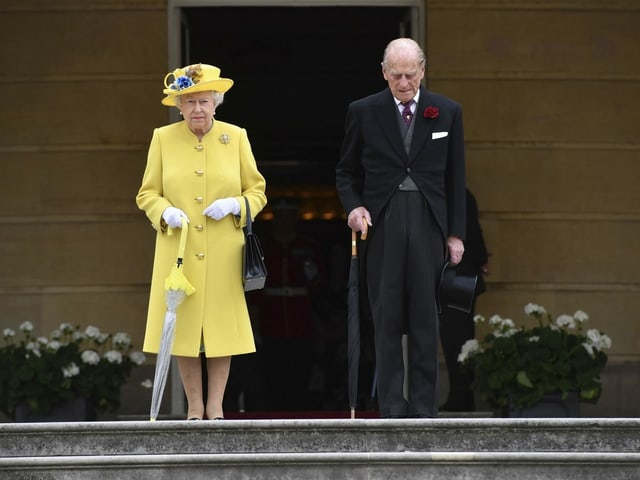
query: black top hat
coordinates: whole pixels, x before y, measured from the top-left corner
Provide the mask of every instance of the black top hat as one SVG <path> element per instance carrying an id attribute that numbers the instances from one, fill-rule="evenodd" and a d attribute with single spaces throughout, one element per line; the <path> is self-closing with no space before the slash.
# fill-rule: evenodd
<path id="1" fill-rule="evenodd" d="M 444 307 L 450 307 L 468 313 L 472 310 L 478 276 L 477 274 L 468 275 L 457 271 L 456 266 L 451 266 L 447 260 L 442 269 L 436 298 L 438 307 L 438 312 L 442 313 Z"/>

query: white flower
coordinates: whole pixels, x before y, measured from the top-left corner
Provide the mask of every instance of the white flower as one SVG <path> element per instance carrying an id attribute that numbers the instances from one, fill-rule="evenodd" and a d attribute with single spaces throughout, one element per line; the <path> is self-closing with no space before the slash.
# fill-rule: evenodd
<path id="1" fill-rule="evenodd" d="M 465 342 L 461 348 L 461 352 L 458 357 L 458 362 L 463 363 L 471 356 L 481 351 L 479 343 L 476 339 L 470 339 Z"/>
<path id="2" fill-rule="evenodd" d="M 3 332 L 3 335 L 5 339 L 7 339 L 11 337 L 14 337 L 16 333 L 13 329 L 7 328 L 5 328 Z"/>
<path id="3" fill-rule="evenodd" d="M 587 338 L 587 342 L 594 350 L 598 351 L 611 348 L 612 342 L 609 336 L 602 334 L 596 329 L 589 329 L 586 334 Z"/>
<path id="4" fill-rule="evenodd" d="M 502 328 L 504 329 L 497 330 L 493 332 L 493 334 L 496 338 L 505 337 L 510 337 L 517 333 L 519 330 L 515 328 Z"/>
<path id="5" fill-rule="evenodd" d="M 140 383 L 141 386 L 145 388 L 150 389 L 153 387 L 153 383 L 151 379 L 146 379 Z"/>
<path id="6" fill-rule="evenodd" d="M 135 351 L 130 353 L 129 357 L 134 364 L 138 366 L 142 365 L 146 360 L 146 359 L 145 355 L 141 352 L 139 351 Z"/>
<path id="7" fill-rule="evenodd" d="M 578 310 L 574 313 L 574 317 L 578 322 L 583 323 L 588 320 L 589 316 L 583 311 L 582 310 Z"/>
<path id="8" fill-rule="evenodd" d="M 119 352 L 114 350 L 110 350 L 104 354 L 104 358 L 106 358 L 109 363 L 117 364 L 121 364 L 122 362 L 122 354 Z"/>
<path id="9" fill-rule="evenodd" d="M 540 339 L 540 337 L 535 335 L 534 335 L 529 338 L 529 342 L 538 342 Z"/>
<path id="10" fill-rule="evenodd" d="M 506 318 L 508 319 L 503 319 L 501 324 L 501 328 L 506 329 L 513 329 L 515 326 L 514 322 L 510 319 Z"/>
<path id="11" fill-rule="evenodd" d="M 74 331 L 72 335 L 72 340 L 75 342 L 79 342 L 85 339 L 86 337 L 84 333 L 80 331 Z"/>
<path id="12" fill-rule="evenodd" d="M 531 303 L 527 303 L 529 304 L 525 305 L 524 310 L 527 315 L 543 315 L 546 313 L 546 309 L 542 306 L 537 304 Z"/>
<path id="13" fill-rule="evenodd" d="M 506 337 L 510 337 L 516 334 L 519 330 L 515 328 L 509 328 L 508 330 L 504 331 L 503 336 Z"/>
<path id="14" fill-rule="evenodd" d="M 121 346 L 129 346 L 131 342 L 130 336 L 128 334 L 121 332 L 117 333 L 113 336 L 113 341 L 114 345 Z"/>
<path id="15" fill-rule="evenodd" d="M 41 353 L 39 349 L 40 345 L 35 342 L 28 342 L 25 347 L 27 351 L 31 352 L 38 357 L 41 357 Z"/>
<path id="16" fill-rule="evenodd" d="M 479 314 L 476 314 L 473 319 L 473 320 L 476 325 L 481 324 L 485 322 L 485 317 Z"/>
<path id="17" fill-rule="evenodd" d="M 85 334 L 87 338 L 94 339 L 98 338 L 99 337 L 101 333 L 99 329 L 97 327 L 93 326 L 88 326 L 85 330 Z"/>
<path id="18" fill-rule="evenodd" d="M 48 338 L 41 336 L 36 339 L 37 342 L 41 344 L 46 346 L 47 345 L 49 341 Z"/>
<path id="19" fill-rule="evenodd" d="M 571 329 L 575 328 L 576 326 L 575 322 L 574 317 L 564 314 L 565 315 L 560 315 L 556 320 L 555 322 L 557 326 L 563 328 L 565 327 Z"/>
<path id="20" fill-rule="evenodd" d="M 86 364 L 91 365 L 95 365 L 99 364 L 100 360 L 100 356 L 96 351 L 92 350 L 86 350 L 82 352 L 81 356 L 81 360 Z"/>
<path id="21" fill-rule="evenodd" d="M 51 351 L 55 352 L 61 347 L 61 343 L 60 342 L 56 340 L 53 340 L 48 343 L 47 348 Z"/>
<path id="22" fill-rule="evenodd" d="M 589 343 L 594 346 L 599 344 L 601 335 L 599 331 L 596 329 L 590 329 L 586 332 L 586 336 Z"/>
<path id="23" fill-rule="evenodd" d="M 61 338 L 62 334 L 61 330 L 58 329 L 54 329 L 50 334 L 50 338 L 56 340 Z"/>
<path id="24" fill-rule="evenodd" d="M 495 337 L 512 336 L 516 331 L 514 322 L 510 319 L 506 318 L 504 319 L 498 315 L 493 315 L 490 319 L 490 324 L 495 327 L 493 334 Z"/>
<path id="25" fill-rule="evenodd" d="M 66 378 L 70 378 L 76 376 L 80 373 L 79 367 L 73 362 L 68 365 L 62 369 L 64 377 Z"/>
<path id="26" fill-rule="evenodd" d="M 34 328 L 32 323 L 28 321 L 26 321 L 22 323 L 19 328 L 22 332 L 29 332 L 33 331 L 33 327 Z"/>
<path id="27" fill-rule="evenodd" d="M 595 353 L 602 350 L 611 348 L 612 342 L 609 336 L 602 334 L 596 329 L 591 329 L 586 332 L 587 342 L 582 343 L 582 345 L 589 354 L 590 356 L 595 357 Z"/>
<path id="28" fill-rule="evenodd" d="M 594 350 L 592 345 L 588 343 L 582 343 L 582 345 L 588 353 L 589 355 L 593 357 L 594 355 Z"/>
<path id="29" fill-rule="evenodd" d="M 72 325 L 68 323 L 61 323 L 58 329 L 64 334 L 66 334 L 71 333 L 74 329 Z"/>

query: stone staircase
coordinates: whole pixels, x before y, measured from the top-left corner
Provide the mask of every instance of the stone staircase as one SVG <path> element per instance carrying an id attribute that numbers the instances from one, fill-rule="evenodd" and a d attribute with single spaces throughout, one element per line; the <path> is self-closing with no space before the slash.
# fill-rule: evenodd
<path id="1" fill-rule="evenodd" d="M 640 419 L 534 419 L 441 418 L 437 419 L 382 420 L 378 419 L 175 421 L 128 421 L 69 423 L 0 424 L 0 479 L 24 480 L 41 479 L 105 480 L 134 478 L 139 480 L 250 479 L 411 480 L 415 479 L 462 480 L 640 479 Z"/>

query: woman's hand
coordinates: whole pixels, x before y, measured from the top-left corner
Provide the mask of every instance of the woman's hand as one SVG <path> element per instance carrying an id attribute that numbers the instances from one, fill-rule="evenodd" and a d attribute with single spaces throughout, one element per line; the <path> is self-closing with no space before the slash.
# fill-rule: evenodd
<path id="1" fill-rule="evenodd" d="M 232 197 L 226 197 L 228 198 L 219 199 L 210 204 L 202 213 L 202 214 L 215 220 L 219 220 L 229 214 L 240 215 L 240 205 L 236 198 Z"/>
<path id="2" fill-rule="evenodd" d="M 169 227 L 174 228 L 182 228 L 182 222 L 181 218 L 185 219 L 188 224 L 189 220 L 185 212 L 178 208 L 174 207 L 168 207 L 162 212 L 162 217 Z"/>

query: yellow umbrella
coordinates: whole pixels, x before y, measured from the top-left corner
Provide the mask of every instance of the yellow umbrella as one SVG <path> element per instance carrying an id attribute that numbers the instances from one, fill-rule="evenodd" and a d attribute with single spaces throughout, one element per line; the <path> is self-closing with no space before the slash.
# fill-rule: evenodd
<path id="1" fill-rule="evenodd" d="M 177 262 L 173 266 L 169 275 L 165 280 L 166 299 L 167 309 L 165 315 L 161 340 L 156 362 L 150 413 L 150 421 L 155 421 L 158 415 L 168 373 L 171 356 L 171 352 L 175 333 L 176 310 L 185 298 L 195 292 L 195 288 L 190 283 L 184 275 L 183 268 L 183 260 L 188 230 L 187 222 L 183 217 Z"/>

